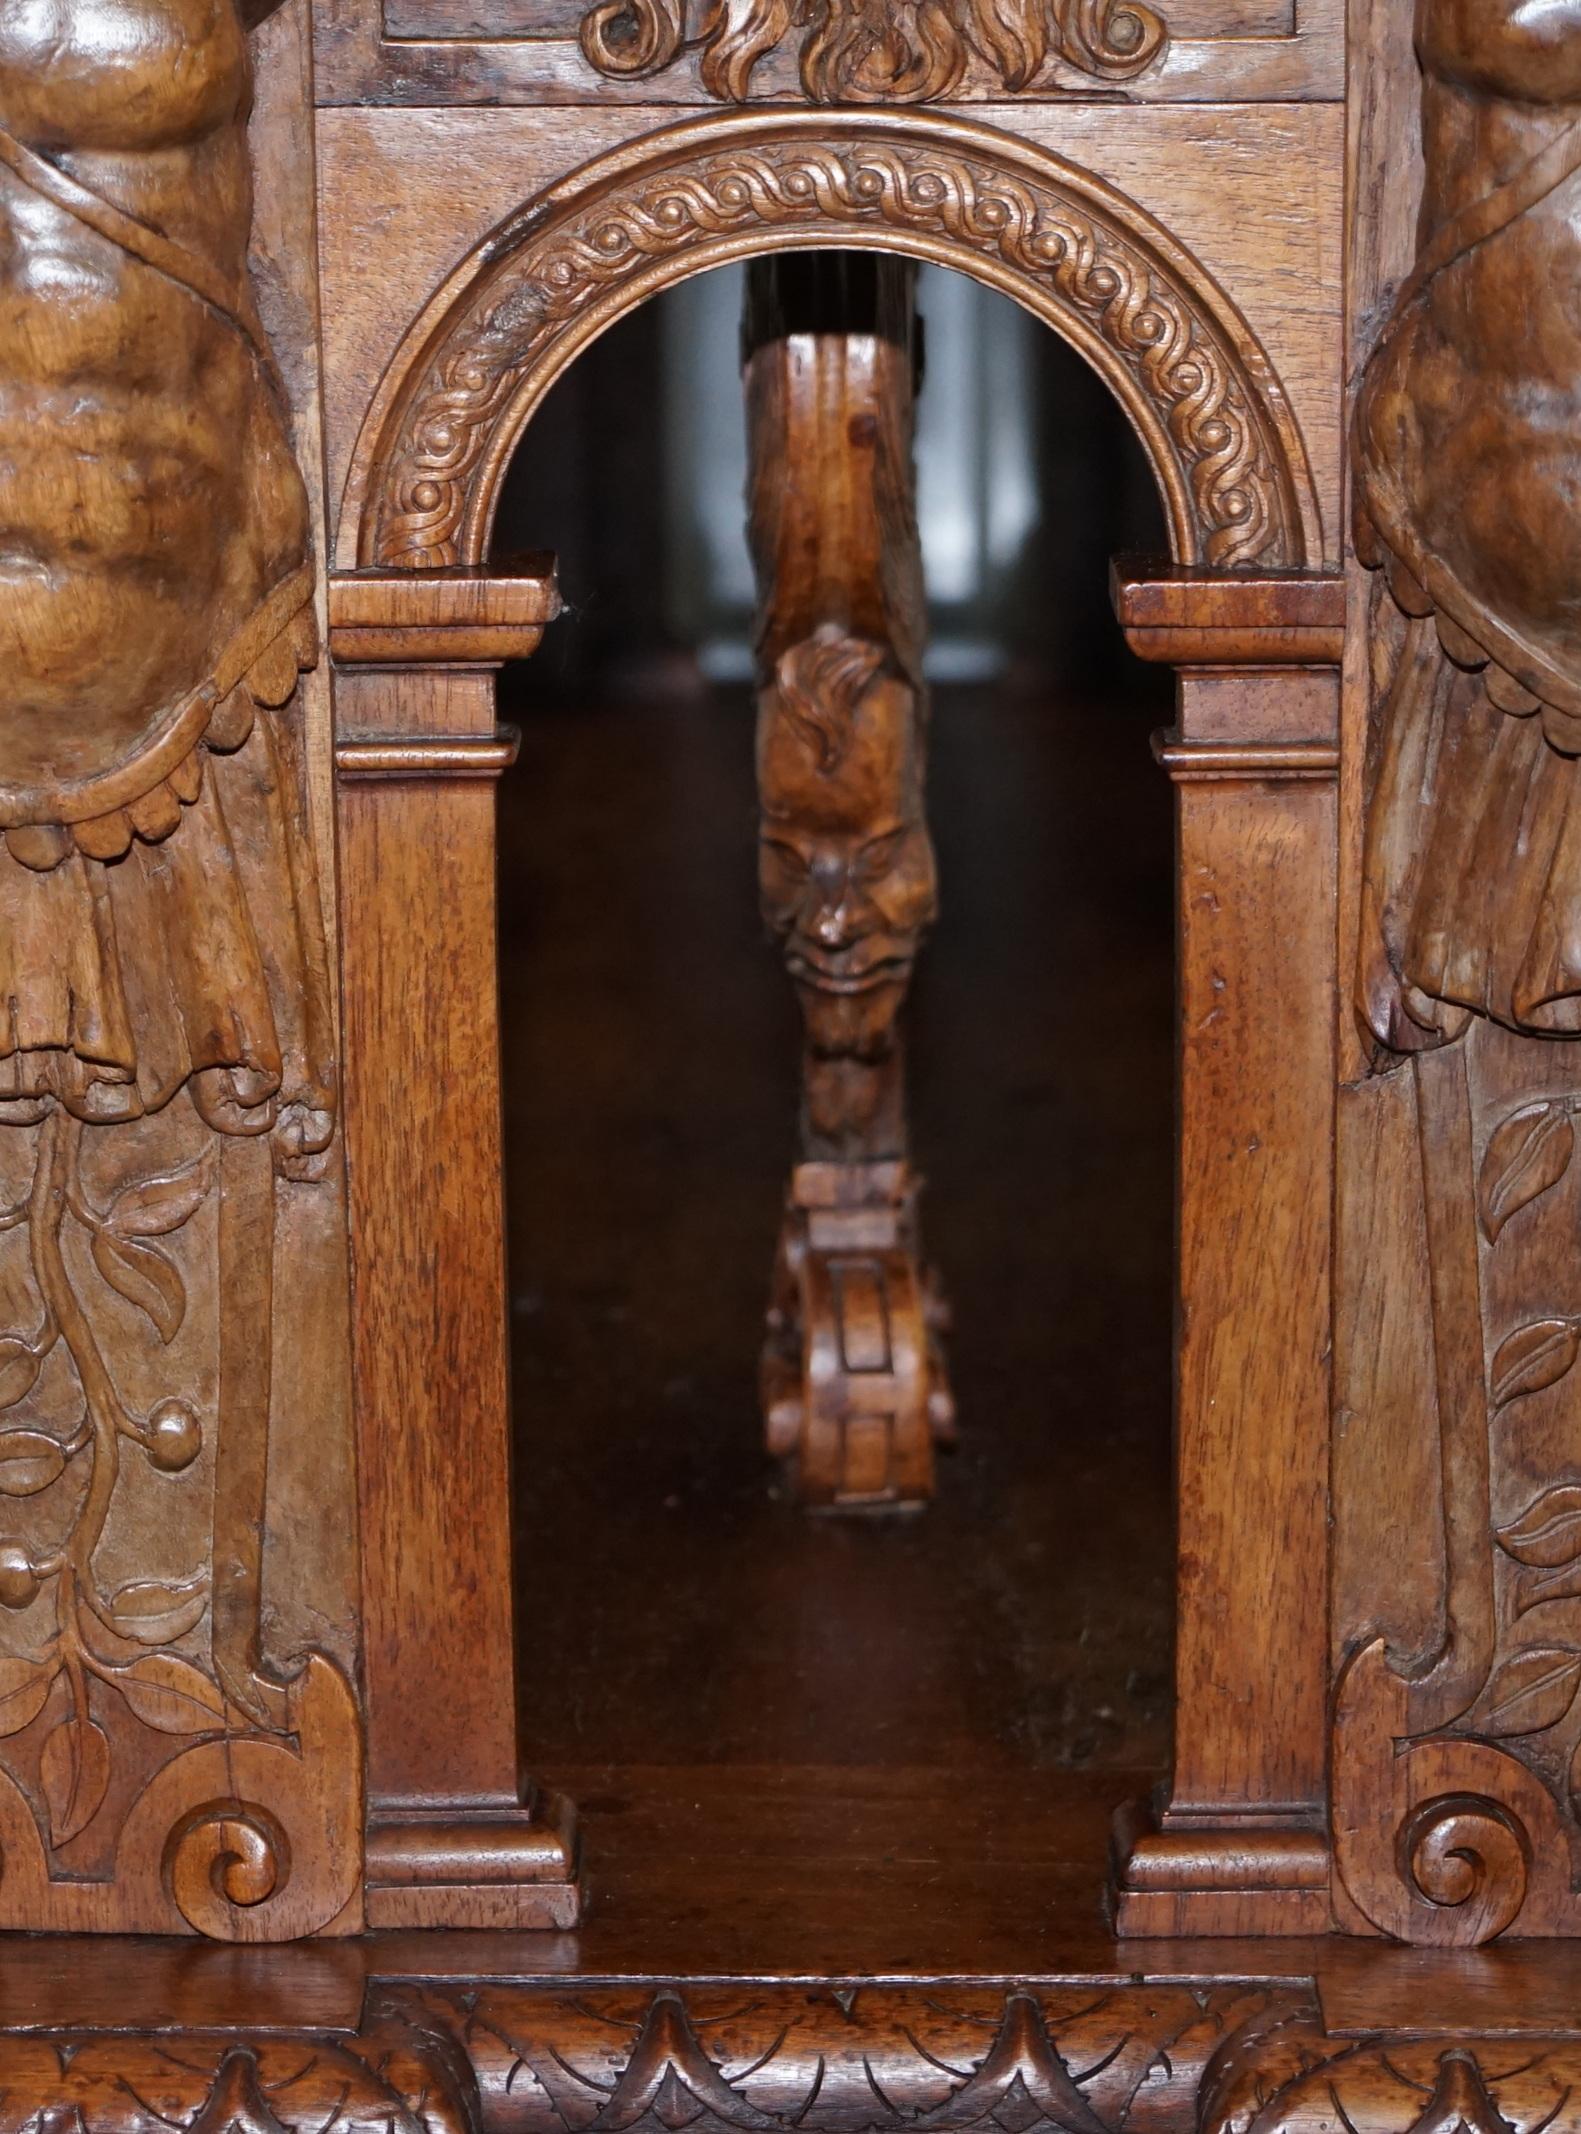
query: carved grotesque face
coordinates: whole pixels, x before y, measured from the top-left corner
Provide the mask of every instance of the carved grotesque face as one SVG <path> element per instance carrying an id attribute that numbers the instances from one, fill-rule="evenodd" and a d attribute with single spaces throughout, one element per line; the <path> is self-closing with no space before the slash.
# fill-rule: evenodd
<path id="1" fill-rule="evenodd" d="M 759 697 L 758 768 L 763 810 L 760 846 L 760 887 L 765 918 L 785 942 L 786 961 L 801 1000 L 810 1044 L 818 1054 L 875 1059 L 887 1051 L 921 938 L 936 912 L 936 870 L 923 813 L 921 752 L 916 696 L 905 681 L 882 671 L 882 648 L 829 631 L 792 648 L 779 661 L 775 680 Z"/>

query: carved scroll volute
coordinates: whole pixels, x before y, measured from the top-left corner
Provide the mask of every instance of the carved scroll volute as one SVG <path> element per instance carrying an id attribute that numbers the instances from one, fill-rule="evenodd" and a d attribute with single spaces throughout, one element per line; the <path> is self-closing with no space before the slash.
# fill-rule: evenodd
<path id="1" fill-rule="evenodd" d="M 202 1933 L 265 1940 L 355 1924 L 360 1847 L 359 1722 L 350 1680 L 347 1543 L 328 1547 L 312 1595 L 269 1594 L 267 1548 L 339 1481 L 335 1408 L 344 1397 L 344 1279 L 331 998 L 297 741 L 298 673 L 317 659 L 306 495 L 291 452 L 284 395 L 248 286 L 250 58 L 243 21 L 229 0 L 129 0 L 110 41 L 95 10 L 8 14 L 0 28 L 0 373 L 0 672 L 0 983 L 10 1010 L 0 1034 L 0 1919 L 6 1926 Z M 308 1621 L 337 1649 L 307 1648 Z"/>
<path id="2" fill-rule="evenodd" d="M 753 0 L 745 7 L 701 0 L 689 21 L 687 0 L 602 0 L 582 17 L 581 50 L 595 70 L 617 79 L 645 78 L 669 68 L 687 47 L 697 48 L 702 86 L 714 97 L 739 102 L 750 96 L 757 66 L 796 34 L 801 87 L 809 98 L 822 103 L 918 103 L 949 98 L 975 65 L 1013 95 L 1029 90 L 1054 60 L 1095 81 L 1132 81 L 1162 56 L 1169 36 L 1164 18 L 1140 0 L 951 0 L 816 0 L 798 7 L 789 0 Z"/>
<path id="3" fill-rule="evenodd" d="M 1341 1538 L 1340 1634 L 1350 1647 L 1336 1717 L 1336 1839 L 1347 1917 L 1414 1941 L 1478 1942 L 1501 1932 L 1574 1933 L 1581 1925 L 1581 1765 L 1581 1297 L 1574 1248 L 1581 1178 L 1572 1162 L 1581 1062 L 1561 1039 L 1581 1033 L 1581 852 L 1577 757 L 1581 757 L 1581 522 L 1575 513 L 1580 406 L 1581 14 L 1559 10 L 1536 41 L 1518 33 L 1510 0 L 1429 1 L 1418 17 L 1427 157 L 1417 257 L 1368 369 L 1357 404 L 1358 549 L 1377 577 L 1371 629 L 1376 728 L 1361 909 L 1357 1009 L 1376 1074 L 1355 1092 L 1341 1295 L 1381 1298 L 1387 1338 L 1358 1339 L 1339 1401 L 1353 1458 L 1382 1476 L 1430 1478 L 1442 1505 L 1403 1552 L 1404 1576 L 1370 1590 Z M 1438 1565 L 1437 1594 L 1416 1592 L 1414 1564 Z M 1405 1292 L 1426 1341 L 1386 1301 Z"/>

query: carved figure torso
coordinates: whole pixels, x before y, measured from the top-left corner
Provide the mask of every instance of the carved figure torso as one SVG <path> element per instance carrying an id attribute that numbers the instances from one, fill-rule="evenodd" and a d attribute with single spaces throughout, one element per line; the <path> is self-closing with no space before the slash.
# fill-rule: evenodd
<path id="1" fill-rule="evenodd" d="M 1458 583 L 1466 606 L 1456 619 L 1479 636 L 1478 623 L 1528 648 L 1526 682 L 1546 695 L 1577 693 L 1570 711 L 1581 711 L 1581 475 L 1575 450 L 1574 406 L 1581 365 L 1581 10 L 1572 1 L 1537 12 L 1507 0 L 1428 0 L 1419 13 L 1417 43 L 1425 74 L 1423 117 L 1426 178 L 1416 271 L 1368 380 L 1359 415 L 1359 446 L 1367 500 L 1386 540 L 1420 576 L 1426 556 Z"/>
<path id="2" fill-rule="evenodd" d="M 244 129 L 251 89 L 246 40 L 232 0 L 46 0 L 0 13 L 0 538 L 0 662 L 6 674 L 7 776 L 17 783 L 86 776 L 124 759 L 170 702 L 202 682 L 226 641 L 306 552 L 306 508 L 245 280 L 251 190 Z M 127 221 L 121 242 L 33 182 L 52 170 Z"/>
<path id="3" fill-rule="evenodd" d="M 1409 619 L 1389 686 L 1369 831 L 1357 1005 L 1371 1034 L 1396 1053 L 1453 1039 L 1475 1013 L 1524 1031 L 1581 1031 L 1581 931 L 1571 824 L 1575 758 L 1581 748 L 1581 488 L 1573 409 L 1581 371 L 1581 10 L 1570 0 L 1536 11 L 1509 0 L 1422 0 L 1416 30 L 1423 70 L 1425 184 L 1416 260 L 1364 380 L 1356 423 L 1360 547 L 1386 563 L 1396 605 Z M 1386 609 L 1378 610 L 1381 641 L 1391 634 Z"/>

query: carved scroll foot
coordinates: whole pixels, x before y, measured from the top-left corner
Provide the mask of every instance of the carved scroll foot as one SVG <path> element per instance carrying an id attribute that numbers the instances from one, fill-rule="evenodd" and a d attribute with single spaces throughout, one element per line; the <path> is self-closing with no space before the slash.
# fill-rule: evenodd
<path id="1" fill-rule="evenodd" d="M 921 1259 L 917 1235 L 918 1180 L 903 1162 L 865 1165 L 803 1164 L 794 1172 L 779 1244 L 761 1373 L 768 1449 L 792 1462 L 798 1495 L 810 1506 L 848 1510 L 896 1510 L 919 1507 L 933 1492 L 934 1444 L 955 1441 L 955 1411 L 940 1339 L 948 1312 L 934 1278 Z"/>

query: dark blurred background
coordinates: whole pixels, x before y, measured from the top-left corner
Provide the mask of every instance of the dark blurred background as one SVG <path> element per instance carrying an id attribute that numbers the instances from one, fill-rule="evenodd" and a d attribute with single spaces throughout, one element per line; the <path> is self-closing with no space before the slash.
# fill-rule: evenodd
<path id="1" fill-rule="evenodd" d="M 557 549 L 567 607 L 533 663 L 505 675 L 501 714 L 523 728 L 522 760 L 503 785 L 501 905 L 514 1388 L 518 1459 L 530 1476 L 519 1543 L 528 1755 L 534 1768 L 678 1762 L 1157 1768 L 1166 1754 L 1171 1587 L 1172 925 L 1170 799 L 1147 740 L 1170 716 L 1170 676 L 1130 659 L 1107 605 L 1108 557 L 1166 545 L 1156 489 L 1123 415 L 1080 358 L 1006 299 L 943 270 L 921 270 L 926 370 L 919 410 L 919 503 L 934 636 L 930 800 L 944 905 L 908 1009 L 914 1155 L 927 1180 L 926 1236 L 955 1306 L 951 1356 L 962 1434 L 926 1513 L 888 1520 L 811 1517 L 796 1509 L 762 1448 L 755 1372 L 771 1256 L 794 1139 L 799 1027 L 790 988 L 757 914 L 738 270 L 704 275 L 631 314 L 579 359 L 533 420 L 509 477 L 495 547 Z"/>

